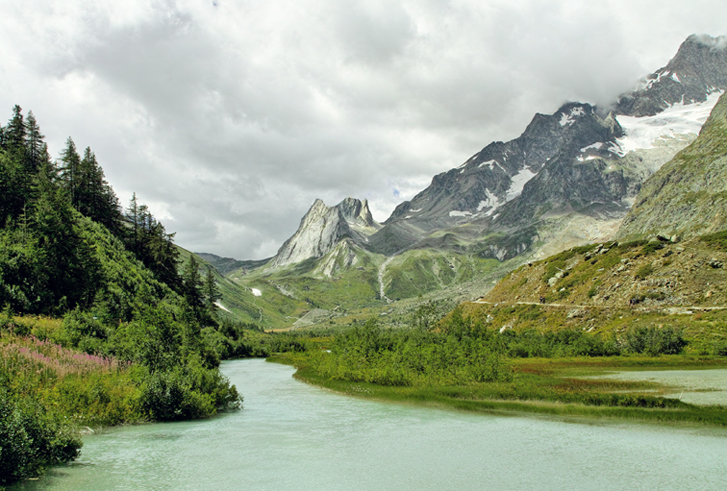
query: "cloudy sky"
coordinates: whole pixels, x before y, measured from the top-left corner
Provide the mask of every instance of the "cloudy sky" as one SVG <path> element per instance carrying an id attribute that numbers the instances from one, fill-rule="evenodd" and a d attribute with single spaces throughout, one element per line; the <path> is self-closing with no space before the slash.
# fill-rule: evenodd
<path id="1" fill-rule="evenodd" d="M 568 100 L 605 104 L 632 87 L 640 77 L 665 65 L 690 33 L 726 34 L 727 2 L 694 0 L 690 2 L 603 0 L 597 2 L 513 0 L 97 0 L 0 0 L 0 108 L 5 108 L 4 125 L 15 103 L 34 113 L 55 157 L 69 135 L 81 149 L 90 146 L 124 204 L 135 191 L 184 248 L 243 259 L 269 257 L 294 230 L 316 197 L 332 205 L 349 196 L 368 199 L 376 220 L 384 221 L 395 206 L 427 186 L 433 175 L 458 165 L 493 140 L 508 140 L 518 136 L 536 112 L 551 113 Z"/>

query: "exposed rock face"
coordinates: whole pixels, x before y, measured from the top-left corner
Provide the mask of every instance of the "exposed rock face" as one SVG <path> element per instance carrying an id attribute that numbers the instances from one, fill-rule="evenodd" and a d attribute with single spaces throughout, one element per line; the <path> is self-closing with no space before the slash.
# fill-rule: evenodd
<path id="1" fill-rule="evenodd" d="M 686 237 L 727 229 L 727 96 L 722 96 L 704 126 L 698 138 L 645 182 L 634 205 L 618 233 L 618 237 L 631 237 L 660 234 L 668 236 L 677 234 Z"/>
<path id="2" fill-rule="evenodd" d="M 567 103 L 552 115 L 537 114 L 520 137 L 508 142 L 493 142 L 458 167 L 433 177 L 432 184 L 410 200 L 399 205 L 382 227 L 372 219 L 366 203 L 350 198 L 330 209 L 318 201 L 302 221 L 299 231 L 283 245 L 270 265 L 279 266 L 326 255 L 343 239 L 349 238 L 352 245 L 390 256 L 408 249 L 435 248 L 506 260 L 537 247 L 552 250 L 551 242 L 571 246 L 614 238 L 606 233 L 616 230 L 632 205 L 644 181 L 694 139 L 715 103 L 720 91 L 727 89 L 727 37 L 693 36 L 688 37 L 670 63 L 648 76 L 632 93 L 621 96 L 609 111 L 577 102 Z M 568 241 L 559 241 L 558 232 L 568 230 Z M 575 227 L 590 222 L 594 225 Z"/>
<path id="3" fill-rule="evenodd" d="M 507 143 L 495 142 L 490 144 L 459 167 L 434 177 L 431 185 L 408 202 L 400 204 L 385 223 L 389 224 L 399 220 L 408 220 L 423 230 L 434 228 L 440 224 L 452 224 L 468 221 L 475 215 L 491 215 L 495 208 L 517 197 L 522 193 L 524 185 L 542 169 L 551 159 L 563 155 L 576 157 L 581 149 L 597 143 L 610 142 L 622 135 L 622 129 L 612 117 L 601 119 L 590 104 L 570 103 L 565 105 L 552 115 L 537 114 L 520 137 Z"/>
<path id="4" fill-rule="evenodd" d="M 616 106 L 618 113 L 635 116 L 645 116 L 657 114 L 671 105 L 679 103 L 691 103 L 705 101 L 708 94 L 727 87 L 727 36 L 722 36 L 715 38 L 704 35 L 693 35 L 688 37 L 680 47 L 675 57 L 665 66 L 645 78 L 639 88 L 633 92 L 621 96 Z"/>
<path id="5" fill-rule="evenodd" d="M 567 103 L 552 115 L 537 114 L 521 136 L 507 143 L 493 142 L 459 167 L 436 176 L 430 186 L 409 201 L 400 204 L 385 223 L 385 227 L 370 238 L 369 249 L 389 255 L 409 247 L 445 247 L 454 250 L 477 249 L 480 255 L 501 259 L 514 257 L 551 234 L 545 230 L 568 228 L 563 222 L 587 217 L 609 223 L 598 228 L 615 230 L 630 208 L 643 182 L 694 139 L 714 104 L 719 91 L 727 89 L 727 37 L 690 36 L 667 65 L 651 75 L 633 92 L 620 98 L 614 107 L 618 115 L 582 103 Z M 585 233 L 581 242 L 589 242 Z"/>
<path id="6" fill-rule="evenodd" d="M 269 263 L 270 267 L 275 268 L 304 261 L 311 258 L 319 258 L 330 252 L 344 239 L 349 239 L 357 244 L 364 244 L 368 242 L 368 237 L 377 231 L 381 226 L 373 219 L 366 200 L 362 201 L 352 198 L 347 198 L 336 206 L 328 207 L 321 200 L 317 199 L 302 220 L 297 232 L 282 245 L 275 257 Z"/>

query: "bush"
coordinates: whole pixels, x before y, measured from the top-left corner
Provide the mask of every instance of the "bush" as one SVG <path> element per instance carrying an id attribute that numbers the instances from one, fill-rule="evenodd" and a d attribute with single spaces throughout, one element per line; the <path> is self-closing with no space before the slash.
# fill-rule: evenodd
<path id="1" fill-rule="evenodd" d="M 646 354 L 652 356 L 657 356 L 663 354 L 678 354 L 682 352 L 687 343 L 684 339 L 681 330 L 670 327 L 659 329 L 652 327 L 640 327 L 627 332 L 623 340 L 623 344 L 627 351 L 639 354 Z"/>
<path id="2" fill-rule="evenodd" d="M 212 416 L 219 410 L 236 409 L 240 407 L 242 399 L 234 385 L 230 385 L 229 380 L 216 369 L 205 368 L 201 359 L 198 355 L 192 355 L 184 368 L 177 368 L 167 371 L 159 371 L 148 374 L 144 381 L 141 402 L 143 409 L 151 415 L 154 420 L 163 421 L 206 418 Z"/>
<path id="3" fill-rule="evenodd" d="M 156 372 L 150 375 L 146 382 L 142 398 L 142 406 L 155 420 L 163 421 L 205 418 L 214 414 L 216 409 L 210 395 L 200 393 L 192 389 L 191 385 L 179 370 L 165 372 Z"/>
<path id="4" fill-rule="evenodd" d="M 68 428 L 59 424 L 46 415 L 39 406 L 29 401 L 12 401 L 4 389 L 0 394 L 0 485 L 9 484 L 20 479 L 39 475 L 43 467 L 71 461 L 79 455 L 82 443 Z"/>
<path id="5" fill-rule="evenodd" d="M 650 242 L 643 246 L 642 251 L 643 255 L 646 256 L 653 254 L 653 253 L 664 248 L 664 246 L 661 242 L 653 241 L 655 242 Z"/>
<path id="6" fill-rule="evenodd" d="M 634 278 L 642 280 L 648 276 L 653 273 L 654 269 L 652 265 L 650 264 L 646 264 L 637 271 Z"/>
<path id="7" fill-rule="evenodd" d="M 727 357 L 727 342 L 722 341 L 724 342 L 719 342 L 714 345 L 713 352 L 716 356 L 722 356 Z"/>

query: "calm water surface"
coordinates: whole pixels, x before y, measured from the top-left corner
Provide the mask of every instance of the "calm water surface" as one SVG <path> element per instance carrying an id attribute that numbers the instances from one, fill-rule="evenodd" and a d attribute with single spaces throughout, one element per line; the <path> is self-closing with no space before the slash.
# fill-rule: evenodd
<path id="1" fill-rule="evenodd" d="M 727 432 L 719 430 L 680 429 L 624 424 L 586 424 L 534 418 L 487 416 L 359 400 L 335 394 L 292 380 L 293 368 L 259 360 L 246 360 L 224 363 L 223 370 L 245 395 L 245 409 L 201 422 L 174 423 L 118 428 L 84 438 L 83 454 L 77 463 L 51 471 L 46 477 L 11 489 L 96 490 L 345 490 L 604 490 L 725 489 L 727 478 Z"/>

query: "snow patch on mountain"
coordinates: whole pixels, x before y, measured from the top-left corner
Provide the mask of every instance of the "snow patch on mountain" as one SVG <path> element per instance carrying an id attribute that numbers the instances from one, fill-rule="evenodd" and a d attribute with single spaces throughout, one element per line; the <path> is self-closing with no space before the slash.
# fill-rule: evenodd
<path id="1" fill-rule="evenodd" d="M 259 289 L 255 288 L 251 288 L 251 291 L 253 295 L 257 297 L 261 297 L 262 296 L 262 292 Z"/>
<path id="2" fill-rule="evenodd" d="M 449 216 L 452 217 L 463 217 L 467 216 L 472 215 L 472 213 L 468 211 L 464 211 L 454 210 L 449 212 Z"/>
<path id="3" fill-rule="evenodd" d="M 218 301 L 214 302 L 214 304 L 219 308 L 229 313 L 231 313 L 229 309 L 226 308 L 223 304 Z"/>
<path id="4" fill-rule="evenodd" d="M 521 194 L 526 183 L 537 175 L 528 168 L 523 168 L 519 173 L 511 177 L 512 184 L 507 192 L 506 201 L 509 201 L 515 198 Z"/>
<path id="5" fill-rule="evenodd" d="M 487 213 L 487 215 L 491 214 L 494 210 L 499 204 L 498 198 L 488 189 L 486 191 L 486 200 L 481 200 L 476 211 L 480 212 L 485 208 L 491 208 Z"/>
<path id="6" fill-rule="evenodd" d="M 585 115 L 585 112 L 582 107 L 573 107 L 569 113 L 563 113 L 559 122 L 562 127 L 567 125 L 569 126 L 575 123 L 576 118 L 580 117 Z"/>
<path id="7" fill-rule="evenodd" d="M 692 104 L 678 103 L 653 116 L 637 117 L 618 115 L 616 119 L 624 130 L 625 137 L 616 139 L 617 145 L 609 150 L 622 157 L 634 150 L 655 148 L 658 144 L 658 140 L 670 139 L 680 134 L 698 134 L 717 102 L 722 92 L 716 91 L 708 96 L 706 101 Z"/>
<path id="8" fill-rule="evenodd" d="M 595 149 L 596 150 L 600 149 L 603 145 L 603 142 L 597 142 L 593 144 L 582 148 L 580 150 L 581 153 L 584 153 L 591 149 Z"/>

